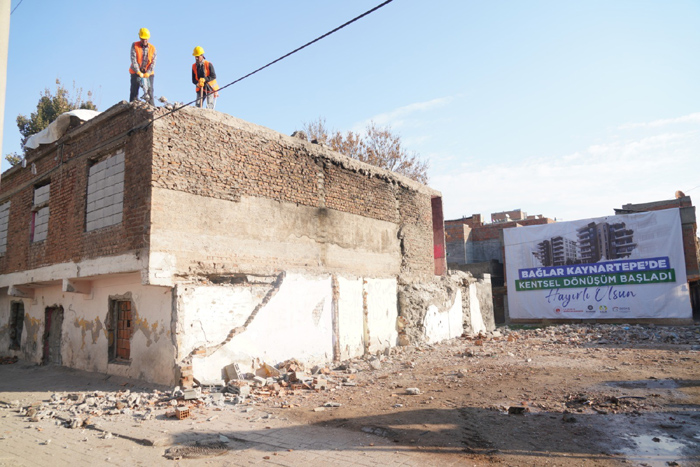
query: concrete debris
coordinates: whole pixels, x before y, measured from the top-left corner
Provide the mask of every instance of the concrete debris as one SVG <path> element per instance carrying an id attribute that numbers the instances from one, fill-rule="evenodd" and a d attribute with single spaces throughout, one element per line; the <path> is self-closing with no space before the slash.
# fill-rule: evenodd
<path id="1" fill-rule="evenodd" d="M 406 394 L 411 395 L 418 395 L 421 393 L 419 388 L 406 388 Z"/>
<path id="2" fill-rule="evenodd" d="M 199 383 L 200 387 L 205 388 L 220 388 L 224 387 L 226 383 L 221 379 L 214 379 L 212 380 L 204 380 Z"/>
<path id="3" fill-rule="evenodd" d="M 236 362 L 224 367 L 224 372 L 228 383 L 232 380 L 240 380 L 245 379 L 245 375 L 241 371 L 239 366 Z"/>
<path id="4" fill-rule="evenodd" d="M 381 364 L 380 360 L 377 358 L 373 358 L 368 362 L 370 366 L 373 370 L 380 370 L 382 365 Z"/>
<path id="5" fill-rule="evenodd" d="M 314 380 L 314 389 L 317 390 L 327 390 L 328 388 L 328 381 L 323 378 L 319 378 Z"/>
<path id="6" fill-rule="evenodd" d="M 190 400 L 197 399 L 201 397 L 201 390 L 198 388 L 194 388 L 192 389 L 188 389 L 184 391 L 184 399 L 186 400 Z"/>

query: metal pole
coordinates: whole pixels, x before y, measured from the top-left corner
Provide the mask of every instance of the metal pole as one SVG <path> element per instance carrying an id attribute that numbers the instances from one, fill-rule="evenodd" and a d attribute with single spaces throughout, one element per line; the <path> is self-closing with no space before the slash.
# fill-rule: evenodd
<path id="1" fill-rule="evenodd" d="M 6 89 L 7 87 L 7 69 L 9 42 L 10 21 L 11 7 L 11 0 L 0 0 L 0 148 L 3 148 L 3 133 Z"/>

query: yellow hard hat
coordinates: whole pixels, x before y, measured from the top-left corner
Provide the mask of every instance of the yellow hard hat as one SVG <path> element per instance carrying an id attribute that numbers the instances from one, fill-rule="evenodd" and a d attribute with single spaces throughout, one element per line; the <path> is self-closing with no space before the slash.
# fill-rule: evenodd
<path id="1" fill-rule="evenodd" d="M 204 50 L 201 46 L 197 46 L 194 48 L 193 55 L 194 57 L 200 56 L 204 54 Z"/>
<path id="2" fill-rule="evenodd" d="M 139 35 L 140 39 L 149 39 L 150 37 L 150 31 L 146 28 L 141 28 L 139 31 Z"/>

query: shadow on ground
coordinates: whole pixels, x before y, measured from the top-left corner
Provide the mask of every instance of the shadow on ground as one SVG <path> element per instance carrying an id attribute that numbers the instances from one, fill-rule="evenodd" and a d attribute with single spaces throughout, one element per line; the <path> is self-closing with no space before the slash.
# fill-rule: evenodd
<path id="1" fill-rule="evenodd" d="M 575 459 L 606 463 L 627 459 L 639 462 L 675 462 L 696 465 L 700 462 L 700 441 L 695 437 L 700 427 L 700 416 L 696 411 L 654 413 L 639 415 L 562 414 L 549 412 L 532 412 L 521 415 L 509 415 L 499 411 L 470 407 L 455 409 L 435 409 L 403 410 L 379 415 L 335 419 L 321 423 L 289 427 L 238 431 L 226 431 L 218 433 L 232 440 L 232 449 L 240 449 L 242 445 L 268 453 L 287 449 L 326 450 L 334 446 L 334 439 L 340 439 L 339 432 L 349 430 L 356 435 L 350 444 L 337 442 L 336 448 L 346 451 L 384 450 L 389 451 L 415 451 L 437 455 L 459 454 L 463 456 L 490 458 L 508 458 L 510 462 L 541 463 L 545 458 L 562 461 Z M 192 432 L 172 438 L 175 443 L 186 443 L 192 440 Z M 213 434 L 201 431 L 203 439 Z"/>

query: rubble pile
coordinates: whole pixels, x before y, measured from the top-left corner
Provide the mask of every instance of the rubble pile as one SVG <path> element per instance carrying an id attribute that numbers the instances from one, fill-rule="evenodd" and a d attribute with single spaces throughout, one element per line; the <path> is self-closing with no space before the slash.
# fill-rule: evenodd
<path id="1" fill-rule="evenodd" d="M 255 374 L 243 374 L 235 363 L 226 369 L 226 373 L 232 376 L 230 380 L 196 381 L 196 386 L 189 389 L 177 387 L 170 392 L 156 390 L 139 392 L 128 389 L 116 392 L 101 391 L 53 393 L 48 401 L 36 402 L 29 406 L 22 406 L 19 401 L 12 401 L 4 407 L 14 409 L 31 423 L 52 418 L 70 428 L 79 428 L 95 424 L 98 419 L 109 420 L 127 417 L 138 423 L 157 418 L 167 418 L 186 419 L 198 409 L 213 408 L 221 410 L 238 405 L 253 405 L 270 402 L 274 407 L 287 408 L 301 404 L 290 402 L 292 396 L 306 397 L 307 393 L 331 392 L 342 388 L 355 386 L 355 376 L 362 364 L 361 360 L 348 362 L 335 366 L 333 370 L 326 366 L 315 366 L 308 370 L 296 360 L 289 360 L 274 367 L 265 363 L 261 364 Z M 378 359 L 374 358 L 364 366 L 370 370 L 372 364 L 377 365 Z M 324 407 L 340 407 L 338 402 L 326 402 Z"/>
<path id="2" fill-rule="evenodd" d="M 622 365 L 630 367 L 630 361 L 617 362 L 618 349 L 661 346 L 684 351 L 675 358 L 690 361 L 700 348 L 700 327 L 660 326 L 651 325 L 573 324 L 541 327 L 505 327 L 432 345 L 425 343 L 388 349 L 383 352 L 339 363 L 307 367 L 295 359 L 273 365 L 261 361 L 253 373 L 243 373 L 236 363 L 223 368 L 224 379 L 209 381 L 196 381 L 193 388 L 175 388 L 171 391 L 126 389 L 115 392 L 96 391 L 55 393 L 47 400 L 24 407 L 16 400 L 5 407 L 15 409 L 30 422 L 51 419 L 70 428 L 89 426 L 100 420 L 125 420 L 138 423 L 153 419 L 182 420 L 210 410 L 222 411 L 241 407 L 245 413 L 257 405 L 280 409 L 304 407 L 316 412 L 354 404 L 370 395 L 378 404 L 382 394 L 388 398 L 383 404 L 386 409 L 420 405 L 442 404 L 443 391 L 494 391 L 491 409 L 513 413 L 521 406 L 534 410 L 570 413 L 637 413 L 643 410 L 654 410 L 658 401 L 651 395 L 640 396 L 617 389 L 603 388 L 583 394 L 547 390 L 535 396 L 524 386 L 517 396 L 501 397 L 497 388 L 504 379 L 524 375 L 526 380 L 534 369 L 541 367 L 542 358 L 573 358 L 575 349 L 583 349 L 585 355 L 602 355 L 609 351 L 615 352 L 610 361 L 595 370 L 600 373 L 619 372 Z M 652 375 L 643 376 L 659 385 L 666 380 Z M 651 363 L 662 365 L 661 360 L 653 359 Z"/>
<path id="3" fill-rule="evenodd" d="M 535 328 L 513 329 L 507 327 L 501 328 L 495 334 L 518 339 L 537 339 L 554 344 L 578 345 L 583 346 L 590 344 L 604 345 L 609 344 L 621 345 L 628 344 L 672 344 L 698 346 L 696 350 L 700 350 L 700 328 L 695 328 L 675 326 L 657 326 L 653 324 L 636 325 L 622 324 L 572 324 Z"/>

